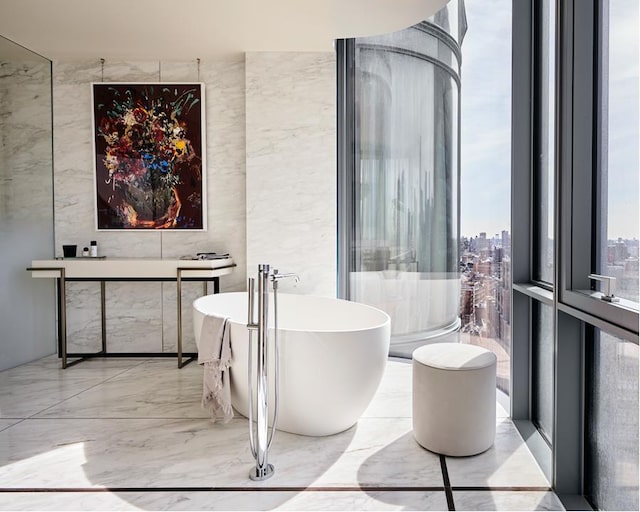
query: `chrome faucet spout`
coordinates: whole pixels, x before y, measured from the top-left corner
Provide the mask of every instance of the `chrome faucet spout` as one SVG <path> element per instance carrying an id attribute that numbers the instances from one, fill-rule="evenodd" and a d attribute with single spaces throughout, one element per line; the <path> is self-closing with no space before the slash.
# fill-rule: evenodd
<path id="1" fill-rule="evenodd" d="M 298 274 L 294 273 L 279 273 L 277 269 L 274 269 L 272 274 L 270 276 L 270 280 L 274 283 L 275 283 L 280 280 L 288 278 L 292 278 L 295 279 L 295 282 L 298 283 L 300 282 L 300 278 Z"/>

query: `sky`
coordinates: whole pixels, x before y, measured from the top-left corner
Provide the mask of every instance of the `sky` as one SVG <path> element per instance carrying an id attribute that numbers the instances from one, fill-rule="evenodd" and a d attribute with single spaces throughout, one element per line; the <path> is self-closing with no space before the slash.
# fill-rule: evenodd
<path id="1" fill-rule="evenodd" d="M 461 236 L 474 236 L 483 231 L 489 236 L 510 229 L 510 181 L 511 51 L 511 0 L 465 0 L 468 28 L 462 47 L 461 128 Z M 609 115 L 608 200 L 608 238 L 638 238 L 638 173 L 639 107 L 638 69 L 639 61 L 638 20 L 638 0 L 616 0 L 611 2 L 610 23 Z"/>
<path id="2" fill-rule="evenodd" d="M 638 37 L 638 0 L 615 0 L 610 3 L 610 18 L 609 31 L 610 35 L 609 70 L 609 114 L 608 125 L 609 143 L 608 166 L 608 238 L 638 238 L 639 148 L 639 107 L 640 93 L 638 80 L 640 61 L 640 43 Z"/>
<path id="3" fill-rule="evenodd" d="M 491 236 L 504 230 L 510 230 L 510 170 L 511 60 L 511 0 L 466 0 L 465 4 L 467 16 L 468 29 L 462 45 L 461 102 L 461 236 L 475 236 L 482 231 Z"/>

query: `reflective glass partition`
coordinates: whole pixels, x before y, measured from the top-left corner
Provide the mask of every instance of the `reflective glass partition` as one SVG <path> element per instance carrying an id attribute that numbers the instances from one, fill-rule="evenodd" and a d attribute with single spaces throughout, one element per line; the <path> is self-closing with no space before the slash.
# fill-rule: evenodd
<path id="1" fill-rule="evenodd" d="M 353 45 L 354 72 L 352 78 L 354 132 L 351 204 L 345 214 L 351 217 L 352 226 L 348 254 L 342 253 L 348 260 L 348 299 L 377 306 L 392 316 L 391 354 L 409 356 L 415 346 L 455 331 L 459 326 L 459 285 L 458 258 L 459 228 L 459 93 L 460 40 L 464 32 L 464 13 L 458 11 L 457 2 L 451 2 L 447 7 L 429 19 L 405 30 L 385 35 L 355 39 Z"/>
<path id="2" fill-rule="evenodd" d="M 54 254 L 53 225 L 52 99 L 51 66 L 50 61 L 0 36 L 0 262 L 0 321 L 3 331 L 0 341 L 0 370 L 21 364 L 55 352 L 55 291 L 53 281 L 42 279 L 33 280 L 26 270 L 33 259 L 52 258 Z"/>

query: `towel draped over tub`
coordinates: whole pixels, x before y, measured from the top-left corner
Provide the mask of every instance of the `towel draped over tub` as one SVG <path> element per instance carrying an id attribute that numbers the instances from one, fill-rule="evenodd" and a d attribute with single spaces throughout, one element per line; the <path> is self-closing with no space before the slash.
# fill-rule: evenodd
<path id="1" fill-rule="evenodd" d="M 204 365 L 202 407 L 210 411 L 213 422 L 220 419 L 224 424 L 233 418 L 233 410 L 231 404 L 229 369 L 231 364 L 231 346 L 230 333 L 231 327 L 229 318 L 212 315 L 206 315 L 203 322 L 200 338 L 200 345 L 198 355 L 198 363 Z"/>

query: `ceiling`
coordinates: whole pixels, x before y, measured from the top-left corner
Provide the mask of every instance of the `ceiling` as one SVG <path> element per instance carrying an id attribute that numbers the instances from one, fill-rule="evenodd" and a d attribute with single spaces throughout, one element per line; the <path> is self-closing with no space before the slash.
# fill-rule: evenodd
<path id="1" fill-rule="evenodd" d="M 222 53 L 261 51 L 332 51 L 334 39 L 387 33 L 408 27 L 430 16 L 446 4 L 448 0 L 109 0 L 0 0 L 0 35 L 51 59 L 118 58 L 134 59 L 161 58 L 165 60 L 201 58 Z"/>

